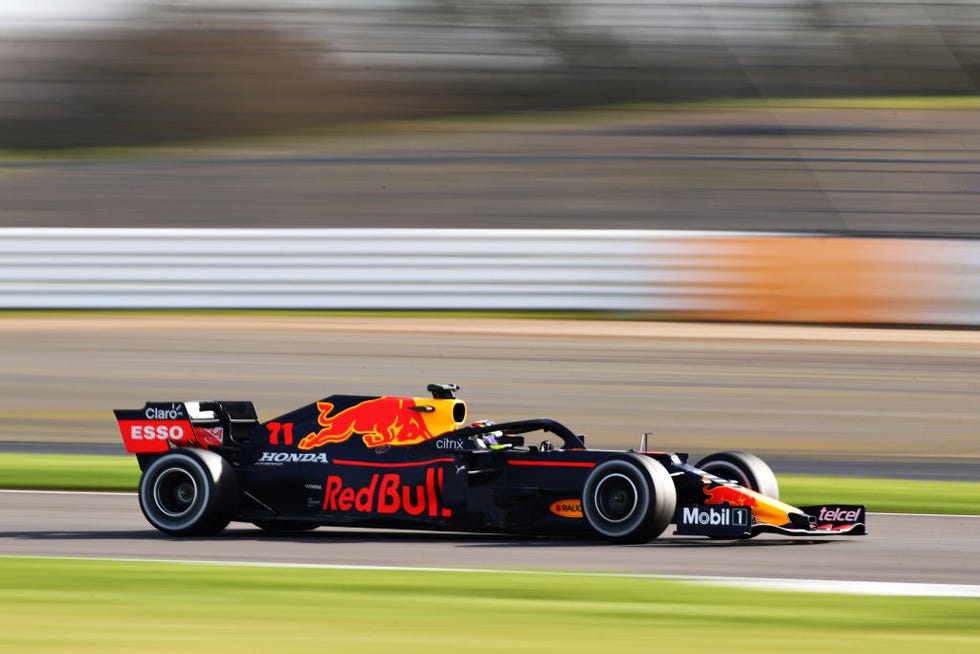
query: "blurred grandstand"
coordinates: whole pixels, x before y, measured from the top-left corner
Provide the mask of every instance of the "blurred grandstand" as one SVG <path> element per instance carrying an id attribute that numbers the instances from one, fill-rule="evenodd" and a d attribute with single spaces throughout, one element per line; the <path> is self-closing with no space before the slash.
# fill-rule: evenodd
<path id="1" fill-rule="evenodd" d="M 976 95 L 980 78 L 980 12 L 976 1 L 840 0 L 577 1 L 527 0 L 307 0 L 228 3 L 202 0 L 149 5 L 114 22 L 90 24 L 83 30 L 41 33 L 7 32 L 0 47 L 0 147 L 28 148 L 131 144 L 378 119 L 650 101 L 671 102 L 702 99 L 908 95 Z"/>

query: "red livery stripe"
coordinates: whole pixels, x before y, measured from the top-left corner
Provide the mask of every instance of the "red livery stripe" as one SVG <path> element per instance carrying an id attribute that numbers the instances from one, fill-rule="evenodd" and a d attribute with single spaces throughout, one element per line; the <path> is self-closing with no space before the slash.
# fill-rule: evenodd
<path id="1" fill-rule="evenodd" d="M 397 468 L 421 466 L 428 465 L 436 463 L 453 462 L 455 459 L 447 457 L 415 462 L 397 463 L 389 463 L 349 460 L 333 459 L 332 462 L 336 464 L 376 468 Z"/>
<path id="2" fill-rule="evenodd" d="M 595 463 L 591 462 L 569 462 L 547 461 L 512 460 L 511 460 L 507 462 L 511 465 L 526 466 L 559 467 L 570 467 L 591 468 L 595 466 Z"/>

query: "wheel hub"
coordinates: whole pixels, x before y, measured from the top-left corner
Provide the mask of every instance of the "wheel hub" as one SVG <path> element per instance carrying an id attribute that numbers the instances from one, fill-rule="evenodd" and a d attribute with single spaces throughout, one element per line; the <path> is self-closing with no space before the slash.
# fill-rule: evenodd
<path id="1" fill-rule="evenodd" d="M 638 491 L 633 481 L 626 476 L 618 473 L 609 475 L 600 481 L 595 490 L 595 506 L 602 519 L 611 523 L 619 523 L 629 518 L 635 511 L 638 501 Z"/>
<path id="2" fill-rule="evenodd" d="M 198 495 L 198 486 L 196 481 L 190 473 L 182 469 L 172 468 L 161 473 L 154 483 L 153 493 L 154 501 L 159 510 L 171 518 L 179 518 L 191 510 Z"/>

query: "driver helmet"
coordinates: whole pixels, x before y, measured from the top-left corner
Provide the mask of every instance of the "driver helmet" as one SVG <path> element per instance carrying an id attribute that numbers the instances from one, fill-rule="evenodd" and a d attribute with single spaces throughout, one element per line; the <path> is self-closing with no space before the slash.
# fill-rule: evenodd
<path id="1" fill-rule="evenodd" d="M 503 438 L 503 432 L 498 430 L 493 431 L 489 431 L 479 436 L 485 445 L 492 449 L 500 449 L 506 447 L 506 444 L 502 443 L 497 439 Z M 495 424 L 492 420 L 486 419 L 473 422 L 469 427 L 480 427 L 491 426 Z"/>

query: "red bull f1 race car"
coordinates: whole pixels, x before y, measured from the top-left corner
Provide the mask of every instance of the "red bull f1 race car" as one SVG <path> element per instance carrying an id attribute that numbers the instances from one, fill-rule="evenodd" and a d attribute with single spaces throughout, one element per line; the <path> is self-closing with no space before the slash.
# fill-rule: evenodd
<path id="1" fill-rule="evenodd" d="M 249 522 L 267 531 L 308 530 L 324 525 L 598 537 L 621 543 L 642 543 L 657 537 L 674 523 L 677 534 L 739 539 L 767 532 L 792 536 L 832 536 L 865 534 L 865 507 L 857 505 L 791 506 L 780 501 L 776 477 L 761 459 L 743 452 L 720 452 L 691 465 L 686 454 L 649 451 L 644 438 L 639 450 L 617 451 L 587 449 L 584 438 L 553 419 L 538 418 L 499 423 L 484 421 L 466 424 L 466 405 L 455 397 L 456 385 L 428 385 L 432 398 L 333 395 L 266 422 L 259 421 L 251 401 L 148 402 L 142 409 L 114 411 L 127 451 L 136 455 L 140 466 L 139 504 L 147 520 L 160 531 L 179 536 L 216 534 L 233 521 Z M 532 445 L 525 442 L 535 432 L 543 432 L 543 439 Z"/>

